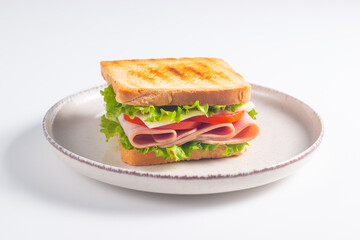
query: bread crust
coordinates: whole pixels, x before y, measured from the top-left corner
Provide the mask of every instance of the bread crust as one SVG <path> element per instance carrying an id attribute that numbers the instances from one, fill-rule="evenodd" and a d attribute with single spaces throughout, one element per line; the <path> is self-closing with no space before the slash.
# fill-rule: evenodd
<path id="1" fill-rule="evenodd" d="M 140 153 L 133 149 L 128 150 L 124 149 L 120 142 L 121 156 L 122 161 L 131 165 L 138 166 L 142 166 L 159 164 L 163 164 L 167 163 L 176 162 L 175 158 L 166 160 L 162 157 L 157 157 L 154 152 L 150 152 L 145 154 Z M 197 160 L 207 158 L 219 158 L 230 157 L 222 155 L 223 151 L 225 150 L 225 146 L 218 146 L 215 150 L 204 152 L 199 150 L 191 153 L 189 158 L 183 159 L 179 161 Z M 234 153 L 230 156 L 240 155 L 248 150 L 246 145 L 241 152 L 237 153 Z"/>
<path id="2" fill-rule="evenodd" d="M 249 102 L 251 97 L 251 86 L 223 60 L 215 58 L 181 58 L 179 59 L 151 59 L 137 60 L 101 61 L 101 72 L 104 79 L 111 84 L 116 95 L 116 100 L 121 103 L 138 106 L 147 106 L 152 105 L 156 106 L 173 105 L 190 105 L 198 100 L 201 105 L 228 105 Z"/>

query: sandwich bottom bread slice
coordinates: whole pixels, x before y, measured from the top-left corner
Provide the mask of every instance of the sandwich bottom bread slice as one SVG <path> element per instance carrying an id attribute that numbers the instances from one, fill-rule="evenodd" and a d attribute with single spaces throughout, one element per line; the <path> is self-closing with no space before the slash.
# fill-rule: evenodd
<path id="1" fill-rule="evenodd" d="M 224 158 L 223 152 L 227 149 L 223 146 L 220 146 L 214 150 L 210 150 L 205 152 L 200 150 L 198 150 L 191 152 L 189 157 L 187 158 L 177 160 L 173 158 L 164 159 L 164 157 L 155 155 L 155 152 L 149 152 L 144 154 L 137 151 L 133 149 L 127 150 L 123 148 L 120 143 L 121 157 L 122 155 L 122 161 L 127 163 L 131 165 L 150 165 L 158 164 L 169 163 L 182 160 L 180 161 L 196 160 L 208 158 L 210 159 L 217 158 Z M 240 152 L 234 152 L 228 156 L 239 155 L 247 151 L 247 145 L 245 145 Z"/>
<path id="2" fill-rule="evenodd" d="M 257 114 L 251 102 L 228 105 L 200 105 L 198 100 L 191 105 L 177 106 L 135 106 L 117 102 L 115 93 L 111 85 L 100 92 L 103 96 L 106 104 L 106 114 L 102 116 L 100 125 L 101 129 L 100 131 L 105 134 L 107 140 L 112 137 L 117 136 L 120 143 L 122 161 L 132 165 L 147 165 L 167 163 L 186 160 L 196 160 L 204 158 L 219 158 L 242 154 L 247 150 L 248 142 L 255 138 L 259 134 L 259 129 L 255 121 Z"/>

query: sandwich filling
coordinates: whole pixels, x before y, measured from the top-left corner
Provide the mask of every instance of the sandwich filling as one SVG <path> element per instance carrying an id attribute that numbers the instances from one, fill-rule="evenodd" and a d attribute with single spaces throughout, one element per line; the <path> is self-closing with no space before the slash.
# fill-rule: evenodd
<path id="1" fill-rule="evenodd" d="M 196 101 L 193 105 L 185 106 L 135 106 L 118 103 L 115 98 L 116 96 L 110 85 L 101 92 L 106 103 L 106 115 L 102 116 L 100 125 L 102 130 L 99 130 L 105 134 L 107 140 L 117 135 L 124 149 L 134 149 L 140 153 L 155 152 L 156 156 L 163 156 L 165 159 L 174 158 L 178 160 L 189 158 L 191 152 L 199 150 L 203 151 L 214 150 L 220 145 L 226 146 L 223 155 L 231 155 L 232 153 L 241 152 L 248 143 L 247 142 L 255 138 L 259 132 L 259 128 L 255 121 L 257 114 L 252 103 L 243 103 L 231 105 L 213 105 L 215 106 L 201 105 Z"/>

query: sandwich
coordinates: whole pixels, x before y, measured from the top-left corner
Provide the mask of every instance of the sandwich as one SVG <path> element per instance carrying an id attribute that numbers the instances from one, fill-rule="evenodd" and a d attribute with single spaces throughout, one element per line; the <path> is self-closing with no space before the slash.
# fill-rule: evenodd
<path id="1" fill-rule="evenodd" d="M 101 117 L 100 130 L 106 137 L 106 141 L 113 137 L 117 137 L 120 143 L 122 161 L 132 165 L 147 165 L 160 164 L 188 160 L 196 160 L 206 158 L 220 158 L 243 154 L 247 150 L 248 142 L 254 139 L 259 133 L 259 128 L 255 121 L 257 113 L 251 100 L 251 86 L 223 60 L 215 58 L 170 58 L 166 59 L 154 59 L 107 61 L 101 61 L 101 74 L 109 85 L 101 92 L 105 102 L 106 114 Z"/>

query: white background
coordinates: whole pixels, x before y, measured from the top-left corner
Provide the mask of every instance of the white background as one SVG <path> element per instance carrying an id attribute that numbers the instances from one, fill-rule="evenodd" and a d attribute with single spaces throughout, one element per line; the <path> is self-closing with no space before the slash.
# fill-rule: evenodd
<path id="1" fill-rule="evenodd" d="M 190 1 L 184 0 L 179 2 L 165 1 L 53 1 L 0 1 L 0 83 L 1 91 L 0 158 L 0 239 L 107 239 L 111 237 L 119 239 L 179 239 L 192 238 L 223 239 L 227 238 L 242 239 L 360 239 L 359 227 L 360 201 L 359 107 L 360 57 L 360 1 Z M 325 123 L 325 137 L 314 158 L 294 175 L 275 183 L 254 189 L 224 194 L 197 196 L 179 196 L 145 193 L 113 187 L 87 178 L 75 172 L 54 157 L 42 133 L 41 121 L 48 108 L 67 95 L 104 83 L 99 72 L 99 60 L 169 57 L 205 56 L 224 58 L 250 82 L 280 90 L 301 99 L 318 111 Z"/>

